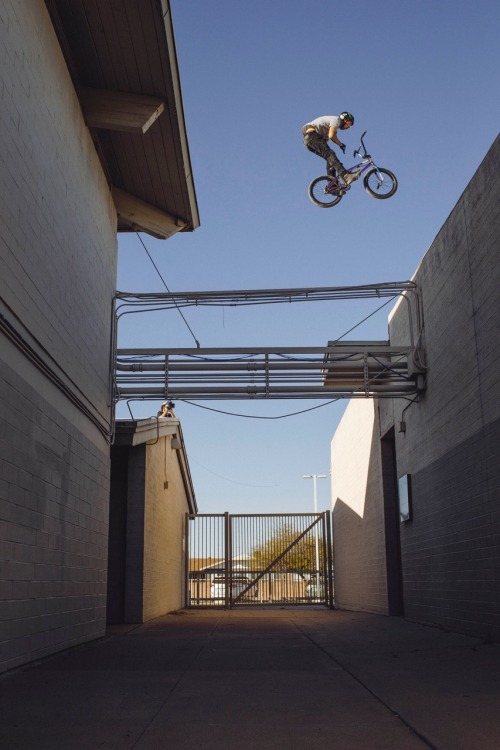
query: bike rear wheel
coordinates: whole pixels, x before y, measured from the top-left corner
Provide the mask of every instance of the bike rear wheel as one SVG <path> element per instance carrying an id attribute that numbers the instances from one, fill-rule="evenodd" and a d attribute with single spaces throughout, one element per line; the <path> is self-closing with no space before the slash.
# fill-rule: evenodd
<path id="1" fill-rule="evenodd" d="M 397 191 L 398 184 L 396 176 L 390 171 L 384 168 L 373 168 L 364 176 L 364 186 L 367 192 L 373 197 L 377 199 L 386 199 L 392 196 Z"/>
<path id="2" fill-rule="evenodd" d="M 339 184 L 336 179 L 328 176 L 322 176 L 313 180 L 310 184 L 308 192 L 310 198 L 315 205 L 322 207 L 331 207 L 339 203 L 344 194 Z"/>

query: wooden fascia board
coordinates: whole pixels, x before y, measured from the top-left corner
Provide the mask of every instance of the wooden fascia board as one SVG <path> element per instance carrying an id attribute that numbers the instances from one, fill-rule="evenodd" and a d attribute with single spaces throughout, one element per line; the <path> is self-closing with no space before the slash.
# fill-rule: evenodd
<path id="1" fill-rule="evenodd" d="M 118 217 L 123 222 L 135 230 L 145 232 L 160 239 L 165 239 L 182 230 L 187 226 L 187 222 L 173 216 L 153 205 L 112 185 L 111 190 Z"/>
<path id="2" fill-rule="evenodd" d="M 80 102 L 86 123 L 89 127 L 126 132 L 144 134 L 162 113 L 165 109 L 165 102 L 158 98 L 125 92 L 88 88 L 84 88 L 79 91 Z"/>

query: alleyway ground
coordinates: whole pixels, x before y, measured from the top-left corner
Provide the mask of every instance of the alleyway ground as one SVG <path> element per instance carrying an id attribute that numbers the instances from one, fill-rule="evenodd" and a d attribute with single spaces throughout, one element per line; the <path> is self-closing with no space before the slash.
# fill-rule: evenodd
<path id="1" fill-rule="evenodd" d="M 229 611 L 181 611 L 138 626 L 114 627 L 104 639 L 80 646 L 0 678 L 0 747 L 10 750 L 196 750 L 268 750 L 420 750 L 427 747 L 442 750 L 498 750 L 500 746 L 500 645 L 392 618 L 361 613 L 310 608 L 293 609 L 236 609 Z"/>

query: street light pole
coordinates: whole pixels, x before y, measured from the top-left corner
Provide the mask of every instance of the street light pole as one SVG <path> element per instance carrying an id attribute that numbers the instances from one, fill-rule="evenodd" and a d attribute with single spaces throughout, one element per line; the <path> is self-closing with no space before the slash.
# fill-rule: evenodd
<path id="1" fill-rule="evenodd" d="M 318 524 L 316 524 L 315 531 L 315 560 L 317 580 L 317 591 L 319 591 L 320 576 L 319 561 L 318 531 Z M 326 478 L 326 475 L 312 474 L 314 475 L 303 475 L 303 478 L 313 478 L 314 498 L 314 513 L 317 514 L 317 478 Z"/>

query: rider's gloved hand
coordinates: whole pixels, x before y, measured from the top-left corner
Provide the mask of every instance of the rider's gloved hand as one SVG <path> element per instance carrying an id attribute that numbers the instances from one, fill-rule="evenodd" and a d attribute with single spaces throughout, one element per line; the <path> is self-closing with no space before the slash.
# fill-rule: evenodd
<path id="1" fill-rule="evenodd" d="M 346 149 L 346 145 L 342 143 L 341 145 L 340 143 L 340 147 L 343 153 L 345 154 Z"/>

